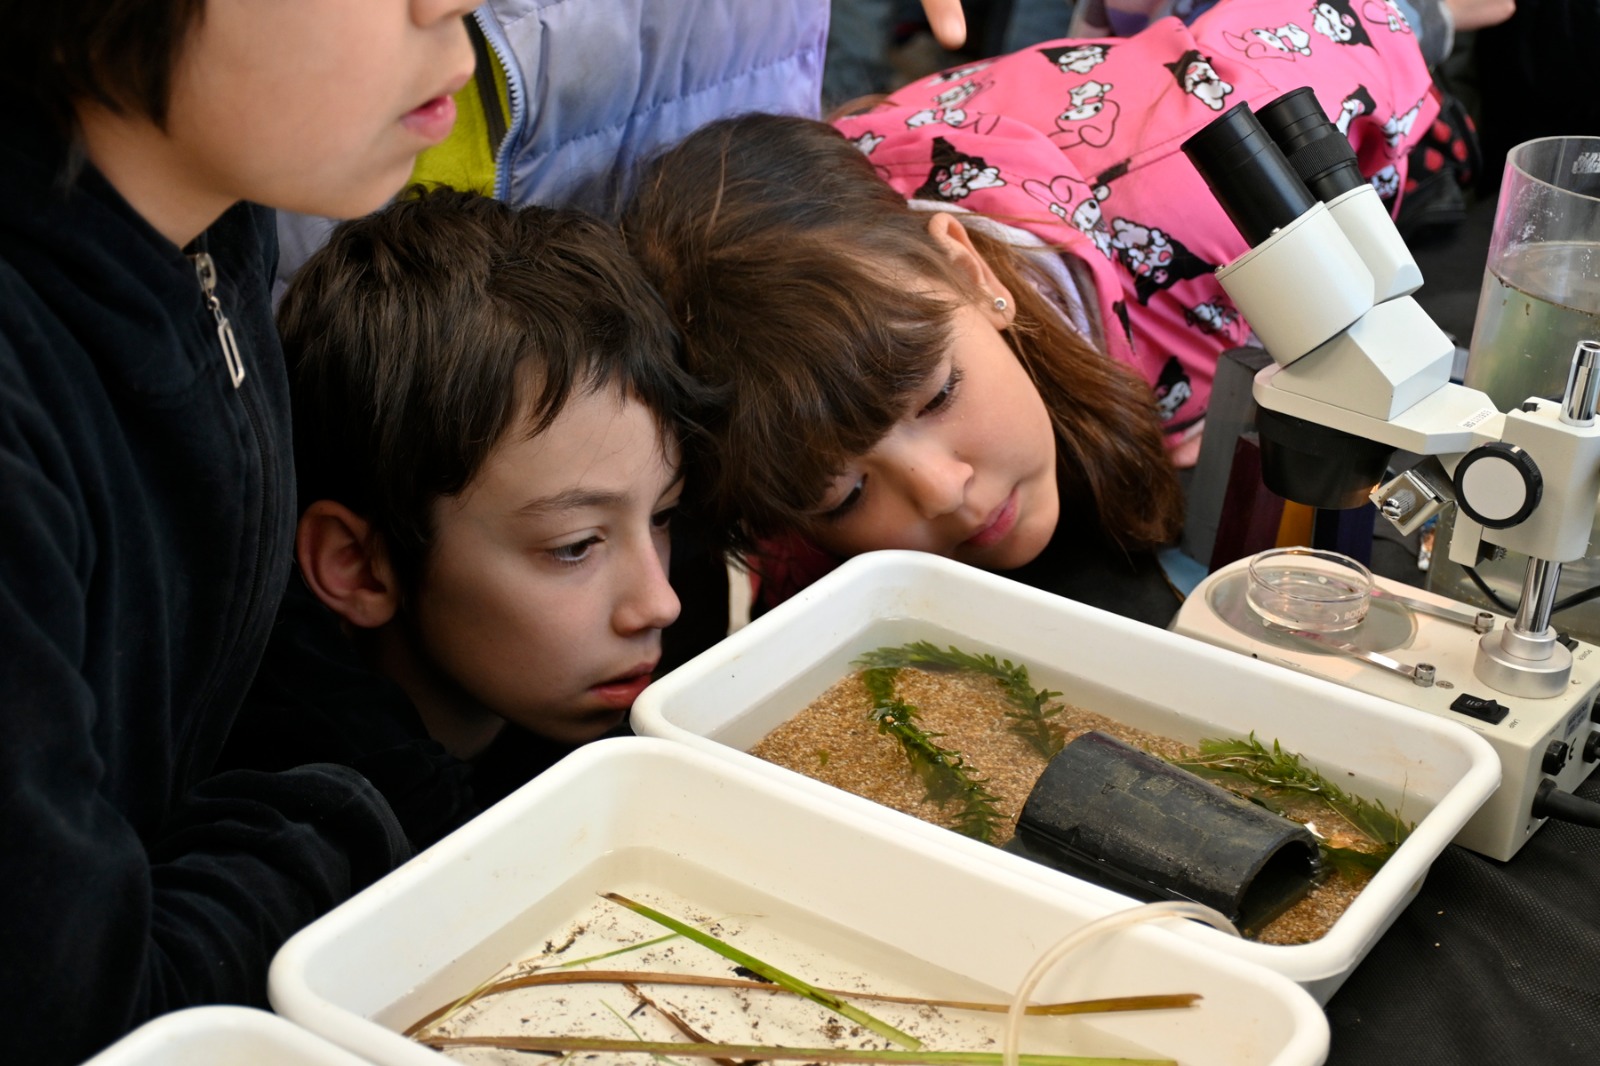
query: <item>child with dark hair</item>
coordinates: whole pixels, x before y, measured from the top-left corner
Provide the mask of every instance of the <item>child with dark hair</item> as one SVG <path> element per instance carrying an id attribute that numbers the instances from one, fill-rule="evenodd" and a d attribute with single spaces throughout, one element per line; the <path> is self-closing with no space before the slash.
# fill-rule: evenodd
<path id="1" fill-rule="evenodd" d="M 295 548 L 306 587 L 341 622 L 359 660 L 391 678 L 408 697 L 369 717 L 339 706 L 312 720 L 318 700 L 294 698 L 296 678 L 283 679 L 277 709 L 247 716 L 233 744 L 241 759 L 290 765 L 314 756 L 354 762 L 385 787 L 393 775 L 372 769 L 374 756 L 425 730 L 452 758 L 478 764 L 470 799 L 434 791 L 403 800 L 402 820 L 490 803 L 567 751 L 620 725 L 661 658 L 661 632 L 680 611 L 666 575 L 670 524 L 680 492 L 678 425 L 692 383 L 678 367 L 676 336 L 664 307 L 612 228 L 575 209 L 516 208 L 476 194 L 441 190 L 405 198 L 372 216 L 341 225 L 290 282 L 278 315 L 290 372 L 302 509 Z"/>
<path id="2" fill-rule="evenodd" d="M 1362 44 L 1349 24 L 1334 38 L 1312 26 L 1324 4 L 1225 0 L 1189 26 L 1171 17 L 1130 38 L 1057 41 L 929 77 L 835 124 L 750 114 L 705 127 L 646 167 L 623 223 L 631 245 L 674 309 L 691 371 L 721 394 L 707 422 L 716 444 L 689 481 L 731 547 L 757 570 L 768 604 L 786 596 L 844 557 L 883 547 L 932 551 L 1163 625 L 1178 605 L 1147 554 L 1179 532 L 1183 503 L 1174 468 L 1194 461 L 1216 355 L 1252 336 L 1212 275 L 1247 246 L 1179 147 L 1184 140 L 1241 100 L 1261 104 L 1309 82 L 1331 115 L 1354 94 L 1374 103 L 1344 125 L 1364 170 L 1392 199 L 1411 143 L 1430 118 L 1429 76 L 1407 27 L 1382 0 L 1362 4 Z"/>
<path id="3" fill-rule="evenodd" d="M 252 682 L 286 582 L 295 513 L 286 378 L 268 302 L 276 248 L 269 205 L 347 217 L 375 209 L 403 185 L 418 152 L 449 130 L 452 93 L 470 77 L 473 61 L 459 0 L 272 0 L 81 0 L 71 3 L 0 0 L 0 82 L 9 104 L 0 125 L 0 676 L 0 868 L 0 1017 L 11 1061 L 75 1064 L 153 1015 L 202 1002 L 264 1003 L 268 962 L 285 937 L 410 854 L 394 814 L 369 783 L 345 767 L 309 766 L 285 773 L 217 772 L 216 757 Z"/>

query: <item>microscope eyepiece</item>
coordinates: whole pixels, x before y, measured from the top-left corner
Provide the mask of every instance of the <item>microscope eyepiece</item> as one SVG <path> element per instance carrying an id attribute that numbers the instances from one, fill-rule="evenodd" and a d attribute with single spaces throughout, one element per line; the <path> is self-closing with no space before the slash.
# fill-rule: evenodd
<path id="1" fill-rule="evenodd" d="M 1317 202 L 1279 147 L 1246 104 L 1240 102 L 1186 140 L 1181 147 L 1244 238 L 1253 248 L 1313 207 Z"/>
<path id="2" fill-rule="evenodd" d="M 1316 198 L 1326 203 L 1349 191 L 1367 183 L 1359 168 L 1356 155 L 1347 137 L 1326 115 L 1310 87 L 1301 87 L 1279 97 L 1255 111 L 1257 119 L 1285 155 L 1290 165 Z"/>

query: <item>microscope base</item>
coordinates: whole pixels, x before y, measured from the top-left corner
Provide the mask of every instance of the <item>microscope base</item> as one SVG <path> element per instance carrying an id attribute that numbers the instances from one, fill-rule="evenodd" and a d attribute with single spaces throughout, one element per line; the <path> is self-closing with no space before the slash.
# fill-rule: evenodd
<path id="1" fill-rule="evenodd" d="M 1409 665 L 1431 663 L 1435 668 L 1435 684 L 1425 688 L 1404 675 L 1344 654 L 1334 653 L 1290 634 L 1268 630 L 1247 603 L 1248 560 L 1240 560 L 1209 575 L 1189 596 L 1170 627 L 1175 632 L 1450 719 L 1478 732 L 1494 747 L 1502 763 L 1502 785 L 1455 838 L 1455 842 L 1491 858 L 1509 860 L 1545 820 L 1531 815 L 1536 788 L 1548 778 L 1564 791 L 1574 790 L 1600 762 L 1583 758 L 1596 696 L 1600 691 L 1600 647 L 1579 642 L 1572 648 L 1572 674 L 1560 693 L 1547 699 L 1518 696 L 1492 689 L 1474 673 L 1480 635 L 1465 625 L 1419 612 L 1375 595 L 1365 621 L 1357 628 L 1337 634 L 1338 640 Z M 1380 577 L 1374 579 L 1380 589 L 1416 600 L 1460 607 L 1455 601 Z M 1498 617 L 1494 636 L 1507 620 Z"/>

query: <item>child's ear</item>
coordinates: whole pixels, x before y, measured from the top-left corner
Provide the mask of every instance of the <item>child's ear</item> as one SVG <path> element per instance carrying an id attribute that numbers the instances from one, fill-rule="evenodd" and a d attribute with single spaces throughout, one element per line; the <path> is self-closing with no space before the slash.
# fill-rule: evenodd
<path id="1" fill-rule="evenodd" d="M 368 521 L 344 506 L 328 499 L 311 503 L 298 522 L 295 551 L 305 581 L 320 601 L 346 621 L 361 628 L 375 628 L 390 622 L 399 607 L 399 588 L 380 537 Z"/>
<path id="2" fill-rule="evenodd" d="M 965 226 L 951 214 L 946 212 L 934 212 L 929 218 L 927 226 L 929 234 L 957 266 L 982 292 L 985 303 L 983 310 L 1001 330 L 1009 325 L 1015 314 L 1015 303 L 1009 291 L 974 244 Z"/>

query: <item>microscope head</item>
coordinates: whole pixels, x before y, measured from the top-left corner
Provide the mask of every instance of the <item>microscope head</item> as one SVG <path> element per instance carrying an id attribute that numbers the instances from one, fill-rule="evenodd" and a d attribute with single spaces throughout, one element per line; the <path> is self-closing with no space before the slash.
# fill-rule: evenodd
<path id="1" fill-rule="evenodd" d="M 1254 391 L 1260 406 L 1256 419 L 1265 485 L 1286 500 L 1336 510 L 1364 505 L 1383 478 L 1395 446 L 1307 417 L 1298 409 L 1301 396 L 1326 397 L 1370 419 L 1391 419 L 1447 382 L 1454 346 L 1407 296 L 1421 283 L 1421 275 L 1372 186 L 1363 178 L 1347 136 L 1326 116 L 1310 88 L 1289 91 L 1254 113 L 1246 103 L 1237 105 L 1183 142 L 1183 149 L 1251 249 L 1217 270 L 1217 278 L 1276 365 L 1258 374 Z"/>

